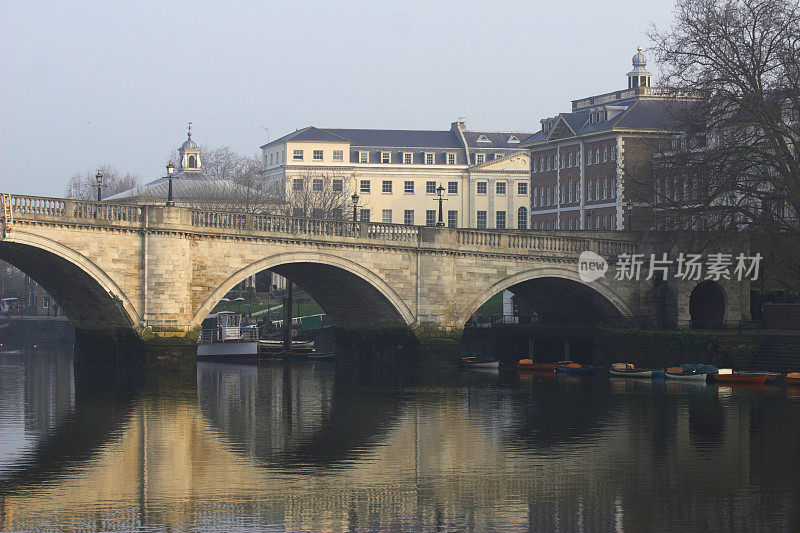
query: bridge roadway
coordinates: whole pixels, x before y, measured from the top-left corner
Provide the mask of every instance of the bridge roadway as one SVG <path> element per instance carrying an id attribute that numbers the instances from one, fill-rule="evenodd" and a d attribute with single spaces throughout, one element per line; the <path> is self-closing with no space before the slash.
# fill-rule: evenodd
<path id="1" fill-rule="evenodd" d="M 0 258 L 22 269 L 52 295 L 75 326 L 78 338 L 89 335 L 149 342 L 167 337 L 192 343 L 203 319 L 221 298 L 238 283 L 265 268 L 291 279 L 310 293 L 328 313 L 334 325 L 344 330 L 406 330 L 423 343 L 438 338 L 458 339 L 466 321 L 489 298 L 506 288 L 527 298 L 541 315 L 551 320 L 594 322 L 603 319 L 657 314 L 660 304 L 651 281 L 614 280 L 615 264 L 618 253 L 651 253 L 657 246 L 635 232 L 540 231 L 455 229 L 197 210 L 191 208 L 101 203 L 57 198 L 11 195 L 12 212 L 0 238 Z M 605 278 L 586 284 L 579 279 L 577 258 L 585 250 L 594 251 L 610 262 Z M 739 319 L 749 300 L 749 284 L 723 284 L 726 295 L 726 319 Z M 697 281 L 673 286 L 677 319 L 688 318 L 689 295 Z"/>

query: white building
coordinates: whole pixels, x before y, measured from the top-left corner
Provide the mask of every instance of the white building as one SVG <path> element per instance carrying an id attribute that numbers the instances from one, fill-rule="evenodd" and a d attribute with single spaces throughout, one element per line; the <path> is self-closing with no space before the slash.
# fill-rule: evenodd
<path id="1" fill-rule="evenodd" d="M 484 132 L 467 130 L 464 122 L 454 122 L 449 130 L 437 131 L 409 130 L 327 129 L 306 127 L 261 146 L 268 178 L 283 185 L 288 200 L 294 191 L 306 190 L 322 194 L 333 193 L 347 200 L 331 213 L 313 212 L 317 209 L 294 205 L 294 215 L 352 217 L 352 205 L 349 199 L 354 192 L 358 194 L 359 217 L 364 220 L 402 224 L 435 225 L 438 215 L 437 188 L 444 187 L 444 223 L 451 227 L 464 227 L 525 229 L 529 227 L 529 154 L 519 144 L 531 134 L 523 132 Z"/>

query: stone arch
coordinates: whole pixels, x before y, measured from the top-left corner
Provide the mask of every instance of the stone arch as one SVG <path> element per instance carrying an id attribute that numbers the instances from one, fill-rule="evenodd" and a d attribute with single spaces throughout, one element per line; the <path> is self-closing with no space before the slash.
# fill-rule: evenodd
<path id="1" fill-rule="evenodd" d="M 621 298 L 604 283 L 600 280 L 595 281 L 588 284 L 580 280 L 577 270 L 560 267 L 552 266 L 524 271 L 502 279 L 493 284 L 472 301 L 458 317 L 458 325 L 463 326 L 470 317 L 474 313 L 490 298 L 497 293 L 532 280 L 543 279 L 560 280 L 559 283 L 573 283 L 589 297 L 594 298 L 597 303 L 602 306 L 606 314 L 627 317 L 633 316 L 632 312 Z"/>
<path id="2" fill-rule="evenodd" d="M 333 255 L 310 252 L 288 252 L 265 258 L 245 266 L 231 275 L 208 296 L 193 317 L 192 324 L 199 324 L 224 295 L 244 279 L 266 269 L 274 271 L 278 274 L 294 278 L 295 282 L 307 289 L 327 312 L 333 321 L 339 325 L 367 328 L 374 326 L 409 326 L 415 321 L 414 315 L 408 306 L 386 282 L 373 272 L 355 262 Z M 365 305 L 364 311 L 355 314 L 364 317 L 371 317 L 374 321 L 364 324 L 356 324 L 343 319 L 345 313 L 342 306 L 338 306 L 323 294 L 321 302 L 318 286 L 313 282 L 319 275 L 323 281 L 327 280 L 341 283 L 340 290 L 345 295 L 351 292 L 354 301 L 347 300 L 348 305 Z M 334 280 L 337 275 L 341 276 Z"/>
<path id="3" fill-rule="evenodd" d="M 97 265 L 82 254 L 51 239 L 21 231 L 15 231 L 6 235 L 0 243 L 0 258 L 14 265 L 30 276 L 52 296 L 77 329 L 94 330 L 132 329 L 141 322 L 139 313 L 119 286 Z"/>
<path id="4" fill-rule="evenodd" d="M 692 327 L 699 327 L 708 328 L 721 327 L 726 316 L 727 312 L 727 295 L 721 284 L 711 280 L 706 280 L 697 284 L 693 289 L 690 295 L 689 309 Z"/>

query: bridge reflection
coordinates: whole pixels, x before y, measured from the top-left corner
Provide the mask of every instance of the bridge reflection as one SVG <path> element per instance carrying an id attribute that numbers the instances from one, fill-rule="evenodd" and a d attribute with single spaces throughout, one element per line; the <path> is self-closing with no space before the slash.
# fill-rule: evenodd
<path id="1" fill-rule="evenodd" d="M 566 380 L 557 377 L 524 379 L 512 374 L 414 372 L 406 374 L 386 369 L 335 369 L 320 365 L 247 367 L 202 363 L 194 373 L 151 376 L 120 382 L 107 375 L 70 377 L 68 364 L 54 360 L 2 360 L 1 438 L 8 439 L 8 410 L 26 413 L 19 453 L 8 454 L 5 444 L 0 469 L 0 529 L 188 529 L 204 524 L 221 529 L 344 530 L 497 530 L 646 530 L 656 523 L 668 530 L 687 530 L 698 524 L 709 530 L 795 525 L 800 496 L 795 489 L 798 469 L 790 460 L 800 451 L 800 433 L 783 430 L 800 405 L 781 391 L 754 391 L 707 386 Z M 752 490 L 780 492 L 781 508 L 771 514 L 762 512 Z"/>

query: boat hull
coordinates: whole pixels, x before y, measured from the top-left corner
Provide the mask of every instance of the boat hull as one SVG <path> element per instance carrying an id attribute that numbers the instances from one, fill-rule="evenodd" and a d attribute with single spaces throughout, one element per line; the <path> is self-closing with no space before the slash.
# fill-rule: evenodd
<path id="1" fill-rule="evenodd" d="M 747 374 L 717 374 L 713 376 L 713 381 L 726 384 L 744 384 L 757 385 L 764 384 L 767 379 L 767 375 Z"/>
<path id="2" fill-rule="evenodd" d="M 558 366 L 555 371 L 560 374 L 578 376 L 599 376 L 603 370 L 598 367 L 574 367 Z"/>
<path id="3" fill-rule="evenodd" d="M 610 375 L 613 377 L 637 378 L 648 379 L 652 379 L 653 375 L 653 370 L 609 370 Z"/>
<path id="4" fill-rule="evenodd" d="M 222 357 L 229 356 L 233 357 L 252 356 L 254 357 L 258 355 L 258 345 L 257 341 L 242 341 L 238 342 L 232 341 L 227 342 L 207 343 L 198 343 L 197 354 L 198 357 Z"/>
<path id="5" fill-rule="evenodd" d="M 664 372 L 664 377 L 665 379 L 685 381 L 707 381 L 707 373 L 678 373 Z"/>
<path id="6" fill-rule="evenodd" d="M 518 369 L 523 371 L 544 372 L 554 372 L 556 368 L 554 364 L 541 363 L 543 364 L 518 364 Z"/>
<path id="7" fill-rule="evenodd" d="M 466 362 L 462 361 L 461 366 L 465 368 L 493 369 L 499 368 L 499 361 L 481 362 Z"/>

